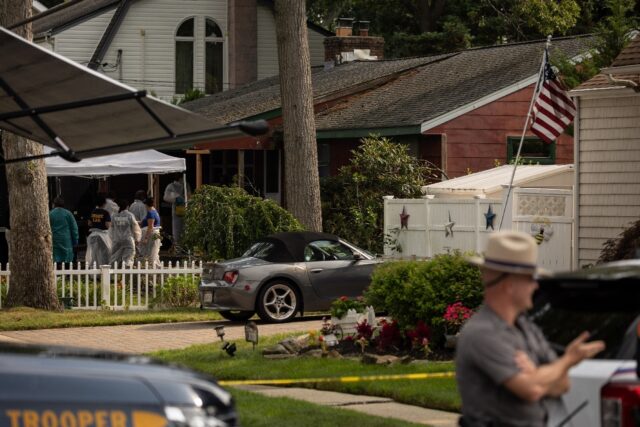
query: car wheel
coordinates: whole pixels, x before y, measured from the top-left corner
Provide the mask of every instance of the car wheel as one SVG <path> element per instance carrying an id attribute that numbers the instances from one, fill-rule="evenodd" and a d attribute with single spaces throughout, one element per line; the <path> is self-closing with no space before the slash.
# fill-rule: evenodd
<path id="1" fill-rule="evenodd" d="M 277 281 L 267 284 L 261 291 L 258 298 L 257 311 L 259 316 L 263 321 L 271 323 L 281 323 L 291 320 L 299 310 L 302 302 L 296 290 L 290 283 Z"/>
<path id="2" fill-rule="evenodd" d="M 234 311 L 228 310 L 230 311 L 219 311 L 220 315 L 224 318 L 231 321 L 245 321 L 251 318 L 255 313 L 254 311 Z"/>

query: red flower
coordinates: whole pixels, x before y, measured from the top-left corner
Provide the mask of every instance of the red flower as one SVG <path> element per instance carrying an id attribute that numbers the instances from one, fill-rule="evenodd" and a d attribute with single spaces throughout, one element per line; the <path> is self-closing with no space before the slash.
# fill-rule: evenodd
<path id="1" fill-rule="evenodd" d="M 340 298 L 340 302 L 341 301 L 345 302 L 348 301 L 348 297 L 344 296 L 341 296 Z"/>

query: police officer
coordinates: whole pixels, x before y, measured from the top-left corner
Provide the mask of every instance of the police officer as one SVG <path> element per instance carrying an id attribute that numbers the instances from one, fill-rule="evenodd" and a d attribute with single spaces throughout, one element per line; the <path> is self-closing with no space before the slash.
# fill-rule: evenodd
<path id="1" fill-rule="evenodd" d="M 563 356 L 557 357 L 540 330 L 523 313 L 532 307 L 532 295 L 538 286 L 534 276 L 540 272 L 537 268 L 537 244 L 533 237 L 526 233 L 511 231 L 495 232 L 490 235 L 484 258 L 473 258 L 469 261 L 480 266 L 484 288 L 484 303 L 478 311 L 465 325 L 458 340 L 456 359 L 456 376 L 462 399 L 462 411 L 461 426 L 486 426 L 499 427 L 506 426 L 546 426 L 548 415 L 544 399 L 558 397 L 569 389 L 568 371 L 573 366 L 585 359 L 593 356 L 604 349 L 603 341 L 586 342 L 589 336 L 585 331 L 568 345 Z"/>

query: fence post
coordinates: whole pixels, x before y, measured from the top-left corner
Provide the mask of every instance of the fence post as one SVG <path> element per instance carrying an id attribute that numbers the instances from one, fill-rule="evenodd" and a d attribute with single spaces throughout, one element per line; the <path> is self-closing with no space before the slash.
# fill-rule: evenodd
<path id="1" fill-rule="evenodd" d="M 101 296 L 102 300 L 107 307 L 111 307 L 110 292 L 110 265 L 100 265 L 101 277 Z"/>

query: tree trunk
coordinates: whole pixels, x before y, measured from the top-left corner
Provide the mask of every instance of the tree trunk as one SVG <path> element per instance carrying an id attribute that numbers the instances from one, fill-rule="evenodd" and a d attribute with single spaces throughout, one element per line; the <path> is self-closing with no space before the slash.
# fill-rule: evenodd
<path id="1" fill-rule="evenodd" d="M 46 171 L 44 160 L 6 164 L 6 171 L 10 211 L 10 237 L 9 242 L 11 281 L 6 303 L 7 306 L 26 306 L 54 310 L 60 309 L 56 293 L 52 256 L 52 243 L 48 212 L 48 195 Z M 43 154 L 42 145 L 3 131 L 2 140 L 4 155 L 6 159 Z M 32 0 L 0 0 L 0 25 L 7 26 L 31 16 Z M 32 39 L 31 23 L 16 29 L 17 33 L 28 40 Z"/>
<path id="2" fill-rule="evenodd" d="M 416 13 L 421 32 L 433 32 L 437 30 L 437 24 L 444 11 L 445 4 L 445 0 L 417 0 Z"/>
<path id="3" fill-rule="evenodd" d="M 285 200 L 287 209 L 298 219 L 308 231 L 321 231 L 322 225 L 317 153 L 310 60 L 307 35 L 305 1 L 297 0 L 275 0 L 275 15 L 278 51 L 284 135 L 284 146 Z"/>

